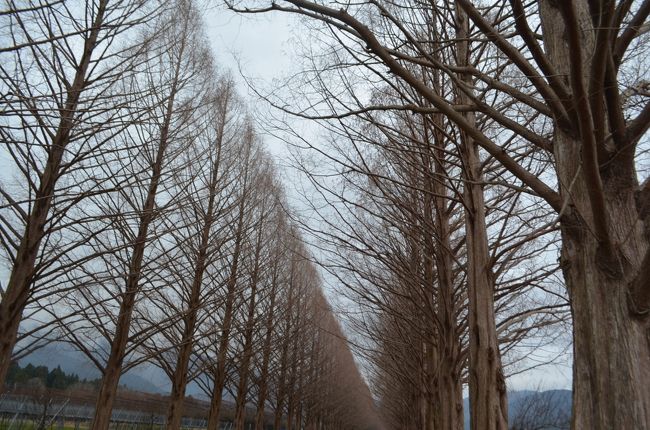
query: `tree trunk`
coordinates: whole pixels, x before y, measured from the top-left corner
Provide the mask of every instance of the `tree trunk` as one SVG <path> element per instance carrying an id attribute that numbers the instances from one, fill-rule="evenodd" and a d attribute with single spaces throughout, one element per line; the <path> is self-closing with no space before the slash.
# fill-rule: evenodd
<path id="1" fill-rule="evenodd" d="M 560 191 L 567 204 L 561 216 L 562 245 L 561 264 L 569 294 L 574 327 L 573 404 L 572 428 L 602 430 L 615 428 L 637 430 L 650 428 L 650 330 L 648 315 L 636 315 L 638 303 L 630 289 L 643 267 L 650 243 L 634 197 L 638 187 L 633 157 L 621 155 L 598 167 L 606 208 L 604 213 L 595 213 L 589 196 L 590 188 L 594 186 L 593 173 L 587 171 L 589 160 L 584 152 L 585 138 L 596 130 L 582 129 L 579 138 L 555 125 L 554 148 Z M 560 74 L 570 76 L 569 65 L 577 60 L 571 55 L 567 40 L 565 22 L 556 2 L 544 1 L 539 3 L 546 53 Z M 593 35 L 593 26 L 587 2 L 582 0 L 573 5 L 579 27 L 581 64 L 588 64 L 597 48 Z M 601 240 L 596 239 L 594 224 L 597 218 L 606 222 L 613 249 L 609 253 Z M 582 72 L 585 81 L 589 82 L 590 72 L 586 66 Z M 573 77 L 570 85 L 574 94 L 579 90 L 574 84 Z M 649 221 L 646 217 L 645 228 Z"/>
<path id="2" fill-rule="evenodd" d="M 283 327 L 282 337 L 282 345 L 280 361 L 280 371 L 278 377 L 276 407 L 274 413 L 274 428 L 279 430 L 284 410 L 284 404 L 287 394 L 287 375 L 289 364 L 289 349 L 291 344 L 292 314 L 296 305 L 295 302 L 297 295 L 293 285 L 295 273 L 295 261 L 292 257 L 290 269 L 289 284 L 289 296 L 287 300 L 287 308 L 285 314 L 285 323 Z"/>
<path id="3" fill-rule="evenodd" d="M 169 132 L 175 100 L 179 84 L 180 60 L 176 66 L 174 79 L 166 106 L 159 143 L 151 173 L 151 177 L 145 201 L 141 212 L 138 233 L 132 244 L 132 253 L 124 291 L 121 296 L 119 314 L 111 344 L 111 349 L 107 363 L 103 373 L 102 382 L 96 402 L 95 412 L 93 420 L 93 430 L 105 430 L 109 428 L 113 404 L 122 370 L 123 361 L 125 356 L 132 316 L 140 286 L 142 264 L 149 234 L 149 228 L 155 217 L 155 201 L 158 187 L 160 182 L 166 150 L 169 142 Z"/>
<path id="4" fill-rule="evenodd" d="M 447 202 L 438 198 L 436 202 L 436 226 L 439 243 L 436 255 L 436 263 L 438 278 L 438 315 L 440 326 L 437 352 L 438 358 L 438 364 L 434 378 L 435 382 L 433 407 L 435 408 L 434 419 L 436 430 L 462 430 L 464 426 L 463 405 L 460 363 L 461 347 L 456 318 L 456 302 L 455 298 L 451 255 L 449 254 L 451 247 L 450 241 L 449 220 Z M 440 196 L 444 191 L 443 183 L 439 183 L 435 188 L 435 193 Z M 442 151 L 439 151 L 438 160 L 442 158 Z"/>
<path id="5" fill-rule="evenodd" d="M 635 204 L 633 188 L 627 187 L 621 188 L 621 176 L 604 177 L 604 185 L 612 236 L 619 245 L 617 252 L 627 270 L 620 272 L 616 267 L 620 263 L 603 261 L 603 257 L 599 252 L 600 245 L 591 233 L 590 220 L 581 214 L 589 214 L 590 204 L 586 195 L 586 181 L 583 175 L 579 171 L 570 191 L 571 203 L 561 222 L 562 239 L 561 264 L 570 299 L 573 322 L 573 405 L 572 428 L 602 430 L 615 428 L 637 430 L 650 428 L 650 390 L 647 385 L 650 380 L 650 329 L 647 318 L 637 318 L 629 306 L 629 286 L 642 266 L 643 257 L 649 248 L 648 237 L 644 234 Z M 567 160 L 570 151 L 579 151 L 581 144 L 557 131 L 555 144 L 558 152 L 558 159 Z M 566 179 L 570 176 L 575 179 L 580 167 L 577 163 L 567 168 L 559 164 L 560 177 Z M 563 193 L 569 194 L 569 189 L 563 189 Z"/>
<path id="6" fill-rule="evenodd" d="M 0 387 L 4 386 L 4 382 L 11 362 L 11 357 L 17 338 L 18 332 L 24 309 L 29 299 L 33 273 L 40 248 L 41 242 L 45 234 L 45 227 L 54 194 L 65 149 L 69 142 L 81 95 L 88 83 L 86 75 L 96 46 L 99 33 L 103 26 L 108 0 L 100 2 L 87 39 L 84 44 L 84 49 L 73 81 L 68 91 L 64 109 L 61 109 L 61 118 L 50 147 L 38 190 L 34 197 L 34 201 L 27 219 L 25 229 L 18 248 L 8 283 L 0 303 Z"/>
<path id="7" fill-rule="evenodd" d="M 255 430 L 263 430 L 265 419 L 265 406 L 268 388 L 269 366 L 273 336 L 273 329 L 276 297 L 277 293 L 277 278 L 278 266 L 277 262 L 274 266 L 269 304 L 269 311 L 265 325 L 267 331 L 265 336 L 262 354 L 262 360 L 260 374 L 259 392 L 257 402 L 257 407 L 255 421 Z"/>
<path id="8" fill-rule="evenodd" d="M 244 188 L 239 206 L 238 224 L 235 241 L 235 246 L 233 254 L 233 259 L 227 285 L 227 293 L 222 330 L 219 340 L 218 353 L 216 367 L 213 380 L 213 389 L 207 425 L 207 430 L 217 430 L 219 426 L 219 418 L 222 402 L 222 394 L 225 383 L 226 375 L 226 362 L 229 345 L 236 293 L 237 280 L 239 264 L 239 259 L 244 232 L 244 226 L 245 196 L 247 189 L 247 176 L 244 181 Z"/>
<path id="9" fill-rule="evenodd" d="M 439 430 L 463 430 L 464 424 L 461 373 L 461 341 L 456 317 L 458 308 L 455 287 L 450 221 L 450 200 L 446 198 L 448 177 L 447 147 L 450 143 L 444 131 L 444 115 L 436 114 L 431 117 L 434 126 L 424 128 L 433 139 L 434 147 L 434 156 L 429 169 L 432 170 L 430 192 L 435 214 L 429 221 L 433 228 L 437 240 L 434 252 L 437 281 L 436 298 L 438 326 L 436 354 L 437 358 L 433 379 L 435 383 L 431 386 L 434 429 Z M 442 84 L 439 79 L 438 72 L 434 71 L 434 81 L 437 91 L 442 92 Z M 426 142 L 431 139 L 427 136 Z"/>
<path id="10" fill-rule="evenodd" d="M 244 344 L 242 354 L 242 361 L 239 370 L 239 380 L 237 388 L 234 424 L 234 430 L 243 430 L 245 423 L 245 409 L 248 391 L 248 381 L 250 369 L 250 363 L 252 356 L 252 350 L 253 332 L 255 325 L 255 313 L 260 267 L 260 254 L 262 246 L 261 239 L 262 241 L 263 223 L 264 217 L 262 216 L 259 222 L 256 245 L 254 268 L 251 281 L 251 293 L 247 316 L 246 327 L 244 335 Z"/>
<path id="11" fill-rule="evenodd" d="M 160 178 L 165 150 L 167 146 L 167 138 L 173 100 L 173 95 L 170 99 L 155 163 L 152 170 L 152 175 L 145 203 L 142 210 L 138 233 L 133 243 L 132 255 L 125 288 L 120 306 L 118 319 L 111 345 L 110 355 L 103 373 L 102 382 L 97 399 L 93 425 L 93 430 L 106 430 L 109 426 L 113 403 L 122 371 L 122 367 L 127 345 L 132 316 L 140 286 L 141 271 L 148 235 L 149 227 L 154 218 L 155 198 Z"/>
<path id="12" fill-rule="evenodd" d="M 563 188 L 562 193 L 571 200 L 561 222 L 562 240 L 561 264 L 570 299 L 573 322 L 573 411 L 572 428 L 602 430 L 614 428 L 639 430 L 650 428 L 650 391 L 647 386 L 650 379 L 650 331 L 647 316 L 638 318 L 630 307 L 629 287 L 643 265 L 643 257 L 647 252 L 649 243 L 635 205 L 634 187 L 621 184 L 623 175 L 603 178 L 611 236 L 617 245 L 618 262 L 607 259 L 599 252 L 601 245 L 592 234 L 590 207 L 586 191 L 587 181 L 582 173 L 579 163 L 569 164 L 570 159 L 578 160 L 581 143 L 557 130 L 555 136 L 556 158 L 568 163 L 558 163 L 558 172 L 562 182 L 566 184 L 573 183 L 571 189 Z"/>
<path id="13" fill-rule="evenodd" d="M 286 430 L 292 430 L 294 423 L 294 417 L 297 407 L 299 392 L 296 388 L 298 384 L 300 375 L 298 367 L 302 367 L 302 361 L 303 357 L 301 345 L 301 338 L 299 337 L 301 324 L 303 324 L 302 312 L 303 308 L 303 304 L 301 288 L 301 284 L 297 285 L 298 290 L 296 296 L 296 313 L 293 322 L 293 329 L 290 336 L 291 350 L 289 355 L 291 362 L 291 366 L 289 371 L 288 390 L 286 426 Z M 295 273 L 292 269 L 292 277 Z M 291 318 L 291 314 L 289 314 L 288 318 Z"/>
<path id="14" fill-rule="evenodd" d="M 574 329 L 573 400 L 573 415 L 572 428 L 602 430 L 615 428 L 639 430 L 650 428 L 650 390 L 647 385 L 650 380 L 650 331 L 647 324 L 634 318 L 629 311 L 627 290 L 629 278 L 613 279 L 598 265 L 597 244 L 584 229 L 578 233 L 570 228 L 563 228 L 562 264 L 565 278 L 570 295 Z M 634 228 L 633 216 L 636 211 L 628 198 L 627 206 L 622 200 L 619 206 L 609 205 L 620 228 L 617 235 L 620 239 L 629 234 L 628 228 Z M 640 267 L 642 251 L 648 247 L 647 240 L 636 240 L 628 239 L 621 251 L 635 267 Z"/>
<path id="15" fill-rule="evenodd" d="M 239 249 L 239 239 L 235 248 L 235 253 L 233 263 L 231 270 L 231 279 L 228 284 L 228 288 L 224 318 L 222 325 L 222 332 L 220 336 L 218 353 L 216 367 L 213 379 L 213 389 L 207 425 L 207 430 L 217 430 L 219 426 L 219 418 L 222 402 L 222 394 L 225 383 L 226 375 L 226 366 L 227 354 L 229 346 L 235 296 L 236 278 L 235 274 L 237 270 Z"/>
<path id="16" fill-rule="evenodd" d="M 274 413 L 274 429 L 280 429 L 280 427 L 284 410 L 284 405 L 286 394 L 286 380 L 287 364 L 286 362 L 288 354 L 288 343 L 289 345 L 288 338 L 283 345 L 281 362 L 281 366 L 280 373 L 278 379 L 278 387 L 277 394 L 276 405 Z"/>
<path id="17" fill-rule="evenodd" d="M 215 145 L 217 149 L 216 160 L 212 163 L 210 177 L 208 206 L 204 217 L 201 238 L 195 260 L 195 271 L 191 288 L 190 297 L 184 320 L 184 328 L 178 357 L 172 380 L 172 388 L 167 415 L 167 430 L 180 430 L 184 397 L 188 380 L 187 376 L 190 358 L 194 343 L 194 335 L 196 322 L 200 304 L 201 287 L 208 262 L 207 257 L 211 231 L 215 215 L 215 202 L 218 189 L 219 171 L 224 129 L 226 122 L 227 109 L 229 98 L 229 94 L 225 92 L 223 101 L 224 105 L 220 118 L 221 127 L 219 128 Z"/>
<path id="18" fill-rule="evenodd" d="M 463 173 L 464 185 L 465 223 L 467 258 L 467 273 L 469 316 L 469 381 L 470 403 L 470 424 L 472 430 L 508 430 L 507 395 L 496 329 L 494 302 L 494 284 L 491 270 L 485 214 L 485 205 L 482 184 L 482 173 L 478 147 L 474 140 L 465 132 L 461 130 L 461 149 L 464 166 Z M 456 6 L 457 54 L 457 62 L 459 66 L 466 66 L 469 62 L 469 21 L 462 9 Z M 469 102 L 468 97 L 458 88 L 457 95 L 460 103 Z M 465 113 L 466 120 L 475 127 L 474 113 Z M 472 87 L 472 78 L 465 73 L 462 78 L 468 86 Z"/>
<path id="19" fill-rule="evenodd" d="M 187 310 L 183 319 L 184 327 L 176 365 L 172 379 L 172 387 L 167 415 L 167 429 L 172 430 L 179 430 L 181 422 L 183 402 L 188 379 L 188 372 L 189 362 L 194 343 L 193 341 L 200 299 L 201 286 L 206 265 L 206 258 L 209 235 L 211 224 L 209 221 L 212 216 L 212 212 L 213 200 L 211 200 L 209 206 L 202 234 L 201 243 L 196 260 L 196 266 Z"/>
<path id="20" fill-rule="evenodd" d="M 291 355 L 292 361 L 291 369 L 289 375 L 288 387 L 289 389 L 287 405 L 286 430 L 292 430 L 294 426 L 294 415 L 296 407 L 297 399 L 296 383 L 297 377 L 296 379 L 298 365 L 298 361 L 296 357 L 297 347 L 297 339 L 293 339 L 293 346 Z"/>
<path id="21" fill-rule="evenodd" d="M 494 289 L 490 272 L 484 201 L 482 187 L 476 183 L 481 180 L 478 148 L 470 141 L 465 143 L 465 153 L 468 173 L 465 178 L 465 187 L 464 199 L 466 207 L 465 217 L 467 254 L 469 321 L 469 382 L 471 418 L 470 422 L 472 430 L 507 430 L 507 396 L 496 330 L 494 306 Z"/>

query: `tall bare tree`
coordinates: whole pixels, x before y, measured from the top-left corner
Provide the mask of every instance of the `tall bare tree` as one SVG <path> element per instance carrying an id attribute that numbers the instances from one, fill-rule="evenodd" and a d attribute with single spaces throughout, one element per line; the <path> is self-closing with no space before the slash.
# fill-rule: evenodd
<path id="1" fill-rule="evenodd" d="M 125 99 L 116 98 L 115 85 L 137 64 L 137 51 L 147 45 L 146 41 L 138 47 L 124 42 L 133 37 L 138 26 L 149 21 L 153 10 L 152 3 L 143 1 L 99 1 L 74 3 L 9 2 L 7 11 L 2 13 L 3 41 L 10 44 L 2 48 L 2 88 L 3 120 L 1 130 L 6 152 L 12 161 L 11 170 L 22 178 L 20 182 L 24 189 L 15 194 L 8 189 L 9 181 L 3 184 L 2 246 L 10 265 L 10 275 L 0 302 L 0 384 L 4 382 L 24 311 L 39 282 L 74 265 L 73 251 L 84 244 L 84 239 L 66 241 L 65 228 L 73 223 L 67 213 L 80 205 L 81 201 L 104 190 L 105 178 L 97 177 L 94 172 L 97 160 L 93 160 L 120 130 L 127 126 L 120 105 Z"/>
<path id="2" fill-rule="evenodd" d="M 250 123 L 243 134 L 244 143 L 243 147 L 244 157 L 242 161 L 239 185 L 240 189 L 238 198 L 236 223 L 233 235 L 233 248 L 232 255 L 229 260 L 228 277 L 226 283 L 226 287 L 223 318 L 220 323 L 220 333 L 218 337 L 218 345 L 217 354 L 212 372 L 212 384 L 211 403 L 208 418 L 208 426 L 210 430 L 218 428 L 219 423 L 219 416 L 221 411 L 223 391 L 226 383 L 228 358 L 228 353 L 231 346 L 232 334 L 237 303 L 236 299 L 241 290 L 241 283 L 240 272 L 244 251 L 245 241 L 251 228 L 251 212 L 254 207 L 254 200 L 250 197 L 255 194 L 254 186 L 258 177 L 254 163 L 260 160 L 259 148 L 256 144 L 255 133 Z"/>
<path id="3" fill-rule="evenodd" d="M 185 272 L 181 273 L 178 280 L 185 290 L 181 295 L 181 303 L 185 308 L 181 310 L 182 333 L 178 339 L 178 349 L 175 363 L 171 377 L 172 389 L 167 419 L 167 427 L 174 429 L 180 428 L 182 413 L 182 405 L 190 371 L 189 367 L 201 309 L 206 307 L 209 312 L 214 304 L 209 296 L 211 289 L 205 287 L 204 276 L 226 240 L 218 235 L 214 228 L 222 228 L 221 222 L 225 213 L 230 210 L 232 203 L 223 193 L 230 190 L 228 186 L 234 163 L 233 151 L 237 147 L 229 147 L 241 130 L 237 122 L 238 110 L 232 80 L 223 80 L 212 93 L 214 100 L 208 103 L 208 112 L 209 123 L 201 144 L 194 150 L 195 156 L 189 155 L 186 165 L 191 174 L 179 177 L 183 183 L 178 184 L 190 195 L 184 200 L 189 210 L 187 215 L 181 225 L 187 226 L 182 233 L 177 235 L 179 242 L 189 242 L 188 257 L 191 275 L 185 280 Z M 174 256 L 170 264 L 179 265 L 179 256 Z M 171 306 L 170 300 L 165 300 L 162 305 L 168 310 Z M 196 160 L 205 160 L 197 164 Z"/>

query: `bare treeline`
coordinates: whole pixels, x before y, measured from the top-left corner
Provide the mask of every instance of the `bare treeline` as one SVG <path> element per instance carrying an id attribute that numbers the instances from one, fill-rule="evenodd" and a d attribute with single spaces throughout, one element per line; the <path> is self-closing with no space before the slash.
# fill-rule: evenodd
<path id="1" fill-rule="evenodd" d="M 195 382 L 211 401 L 207 428 L 217 430 L 224 395 L 235 399 L 235 429 L 253 421 L 256 430 L 273 423 L 274 428 L 366 428 L 373 420 L 373 404 L 341 331 L 320 289 L 322 283 L 297 230 L 286 214 L 287 203 L 274 166 L 231 79 L 215 65 L 203 29 L 200 12 L 189 0 L 10 1 L 5 2 L 0 17 L 0 70 L 2 161 L 0 228 L 5 283 L 0 306 L 0 386 L 4 381 L 10 362 L 51 341 L 71 343 L 102 372 L 92 429 L 108 430 L 121 374 L 144 363 L 160 367 L 171 380 L 166 428 L 179 429 L 187 385 Z"/>
<path id="2" fill-rule="evenodd" d="M 325 143 L 304 139 L 297 132 L 286 138 L 298 140 L 297 163 L 314 185 L 313 212 L 319 222 L 305 222 L 305 228 L 323 249 L 323 263 L 340 282 L 356 310 L 350 319 L 369 342 L 363 346 L 373 374 L 373 385 L 387 426 L 396 429 L 463 429 L 463 386 L 468 386 L 471 429 L 508 429 L 506 376 L 536 364 L 527 358 L 538 353 L 537 363 L 554 358 L 542 348 L 553 343 L 554 333 L 573 329 L 573 429 L 650 428 L 650 282 L 648 144 L 650 105 L 648 98 L 648 39 L 650 0 L 496 1 L 228 1 L 230 8 L 242 13 L 284 12 L 298 15 L 319 42 L 317 48 L 307 46 L 303 71 L 266 95 L 267 101 L 290 116 L 319 121 L 328 131 Z M 287 129 L 288 119 L 277 126 Z"/>

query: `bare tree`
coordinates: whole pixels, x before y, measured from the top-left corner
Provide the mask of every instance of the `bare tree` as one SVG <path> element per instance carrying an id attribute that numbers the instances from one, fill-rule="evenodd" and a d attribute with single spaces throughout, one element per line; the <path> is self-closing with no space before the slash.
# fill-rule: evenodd
<path id="1" fill-rule="evenodd" d="M 256 145 L 255 134 L 252 125 L 248 125 L 243 134 L 244 146 L 243 144 L 244 158 L 242 162 L 239 186 L 240 190 L 237 212 L 236 226 L 234 232 L 234 242 L 232 254 L 229 260 L 228 276 L 226 286 L 224 312 L 220 327 L 217 354 L 212 372 L 213 379 L 212 383 L 211 404 L 208 419 L 208 429 L 214 429 L 218 427 L 223 391 L 226 381 L 226 371 L 228 360 L 228 353 L 232 338 L 232 332 L 236 307 L 235 299 L 240 290 L 240 266 L 246 237 L 251 228 L 251 212 L 254 202 L 251 198 L 254 192 L 258 172 L 253 165 L 259 160 L 259 149 Z"/>
<path id="2" fill-rule="evenodd" d="M 257 379 L 258 393 L 256 401 L 255 430 L 262 430 L 265 422 L 265 411 L 269 393 L 270 367 L 273 342 L 277 341 L 275 325 L 280 316 L 278 306 L 279 300 L 278 295 L 282 292 L 281 287 L 285 282 L 284 278 L 286 271 L 284 267 L 287 257 L 286 239 L 287 231 L 286 219 L 278 216 L 275 233 L 271 239 L 271 245 L 270 255 L 272 260 L 269 268 L 271 272 L 267 306 L 263 311 L 264 318 L 263 337 L 259 359 L 259 375 Z"/>
<path id="3" fill-rule="evenodd" d="M 245 423 L 245 409 L 248 397 L 249 383 L 251 372 L 251 362 L 254 357 L 254 335 L 257 327 L 260 322 L 257 314 L 261 311 L 259 303 L 266 292 L 264 290 L 266 286 L 263 280 L 268 269 L 273 266 L 269 258 L 272 254 L 267 251 L 271 230 L 279 220 L 274 216 L 278 211 L 278 195 L 271 172 L 267 172 L 259 179 L 256 187 L 261 194 L 258 201 L 255 239 L 253 245 L 253 265 L 250 275 L 250 286 L 246 314 L 243 319 L 243 333 L 241 357 L 238 369 L 238 379 L 235 400 L 235 416 L 234 425 L 236 430 L 243 430 Z M 267 311 L 273 319 L 275 301 L 274 297 Z M 270 288 L 275 288 L 272 275 Z M 276 291 L 271 290 L 270 294 L 275 295 Z M 267 326 L 269 331 L 273 328 Z"/>
<path id="4" fill-rule="evenodd" d="M 511 421 L 510 430 L 541 430 L 545 429 L 562 430 L 566 430 L 570 428 L 571 418 L 567 408 L 563 408 L 563 400 L 560 393 L 556 391 L 548 391 L 528 394 L 524 400 L 516 403 L 517 411 Z"/>
<path id="5" fill-rule="evenodd" d="M 467 327 L 466 250 L 463 189 L 468 182 L 462 175 L 463 158 L 459 133 L 438 111 L 430 114 L 412 115 L 405 112 L 364 113 L 355 120 L 338 120 L 331 128 L 334 148 L 325 151 L 329 164 L 316 161 L 318 166 L 302 163 L 299 167 L 315 185 L 323 198 L 312 203 L 318 222 L 305 225 L 318 246 L 335 256 L 323 263 L 344 288 L 343 292 L 364 310 L 355 323 L 361 332 L 387 349 L 369 358 L 390 367 L 391 378 L 402 379 L 406 390 L 412 390 L 408 404 L 401 404 L 399 413 L 415 428 L 462 428 L 462 376 L 481 371 L 476 364 L 465 373 Z M 528 335 L 562 319 L 564 304 L 541 300 L 541 305 L 525 299 L 533 288 L 547 300 L 554 297 L 536 286 L 558 268 L 541 259 L 545 252 L 553 251 L 553 240 L 547 241 L 555 224 L 545 211 L 531 211 L 522 204 L 519 191 L 498 185 L 504 169 L 488 158 L 479 167 L 489 175 L 475 184 L 487 196 L 484 212 L 493 230 L 489 235 L 484 221 L 482 233 L 487 242 L 489 261 L 485 267 L 490 283 L 486 293 L 496 294 L 497 306 L 492 311 L 496 316 L 493 324 L 499 347 L 509 352 L 523 339 L 532 340 Z M 392 92 L 401 90 L 396 83 L 393 88 L 377 95 L 378 99 L 389 105 L 396 97 Z M 333 184 L 327 179 L 336 175 L 341 177 L 341 184 Z M 302 146 L 317 151 L 322 150 L 304 140 Z M 524 265 L 532 267 L 548 266 L 546 270 L 527 269 L 522 273 Z M 332 162 L 339 164 L 339 172 L 327 166 Z M 396 398 L 405 399 L 404 392 L 394 392 Z M 400 97 L 415 97 L 404 90 Z M 391 379 L 388 390 L 395 386 L 395 379 Z M 380 320 L 373 324 L 370 314 Z M 435 76 L 426 78 L 435 85 Z M 386 361 L 381 358 L 382 354 L 391 358 Z M 395 426 L 403 428 L 405 420 Z"/>
<path id="6" fill-rule="evenodd" d="M 240 430 L 250 418 L 245 408 L 250 399 L 256 398 L 256 428 L 263 428 L 269 407 L 274 408 L 275 420 L 293 428 L 366 429 L 374 419 L 372 400 L 341 331 L 320 289 L 323 283 L 286 211 L 287 205 L 273 164 L 234 90 L 232 81 L 217 74 L 201 28 L 199 11 L 191 1 L 180 0 L 166 7 L 155 2 L 112 0 L 93 2 L 10 2 L 0 14 L 2 39 L 11 43 L 0 49 L 3 63 L 0 67 L 3 113 L 0 131 L 22 184 L 1 187 L 0 237 L 4 256 L 13 268 L 7 291 L 3 290 L 0 321 L 2 367 L 9 360 L 17 340 L 21 319 L 28 320 L 20 337 L 73 343 L 102 373 L 92 428 L 109 428 L 122 374 L 144 363 L 154 363 L 168 375 L 172 384 L 166 423 L 172 429 L 180 428 L 188 382 L 195 381 L 212 396 L 207 427 L 217 429 L 225 391 L 234 395 L 233 421 Z M 25 342 L 24 354 L 39 344 Z"/>
<path id="7" fill-rule="evenodd" d="M 137 62 L 137 51 L 145 46 L 147 42 L 137 47 L 123 42 L 133 36 L 138 26 L 150 20 L 152 11 L 151 3 L 142 1 L 102 1 L 73 4 L 60 2 L 40 3 L 11 1 L 2 16 L 3 40 L 12 44 L 2 49 L 2 88 L 3 120 L 1 130 L 6 152 L 12 161 L 11 168 L 19 176 L 22 189 L 14 194 L 9 188 L 9 181 L 3 183 L 2 247 L 11 272 L 0 303 L 0 384 L 4 381 L 25 308 L 34 295 L 36 287 L 45 284 L 75 264 L 73 250 L 84 245 L 86 238 L 65 236 L 67 227 L 74 223 L 70 213 L 85 199 L 105 189 L 105 178 L 95 176 L 96 159 L 92 159 L 127 125 L 121 105 L 124 99 L 115 98 L 115 87 L 124 75 L 130 73 Z M 47 294 L 41 294 L 39 300 L 47 301 Z"/>
<path id="8" fill-rule="evenodd" d="M 184 288 L 180 295 L 181 310 L 171 297 L 164 300 L 160 304 L 167 312 L 174 307 L 181 315 L 178 337 L 173 343 L 177 350 L 175 363 L 169 365 L 172 388 L 166 425 L 173 429 L 181 428 L 182 404 L 190 374 L 190 362 L 198 324 L 202 322 L 200 310 L 210 312 L 216 304 L 211 295 L 216 294 L 204 281 L 204 275 L 220 252 L 226 238 L 219 237 L 217 228 L 222 228 L 223 217 L 232 207 L 232 202 L 225 194 L 229 189 L 228 184 L 232 181 L 231 174 L 235 163 L 233 142 L 241 130 L 238 121 L 238 111 L 232 81 L 225 79 L 212 92 L 213 101 L 209 104 L 207 131 L 198 139 L 204 139 L 188 158 L 186 164 L 190 175 L 182 174 L 179 179 L 179 187 L 189 195 L 184 200 L 188 210 L 180 224 L 186 227 L 176 235 L 183 254 L 171 257 L 169 263 L 176 271 L 183 257 L 188 261 L 187 271 L 179 271 L 177 283 Z M 160 343 L 155 340 L 152 349 L 160 348 Z"/>

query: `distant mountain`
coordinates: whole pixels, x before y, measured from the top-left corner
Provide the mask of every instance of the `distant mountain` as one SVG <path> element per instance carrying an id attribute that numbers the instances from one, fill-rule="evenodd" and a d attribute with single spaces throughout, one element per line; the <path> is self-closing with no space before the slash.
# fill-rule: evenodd
<path id="1" fill-rule="evenodd" d="M 81 379 L 93 380 L 101 377 L 101 373 L 85 355 L 68 344 L 56 342 L 35 351 L 18 361 L 22 367 L 30 363 L 35 366 L 46 366 L 51 369 L 59 365 L 66 374 L 76 374 Z M 169 391 L 169 382 L 163 372 L 154 366 L 143 365 L 129 371 L 120 378 L 120 384 L 132 390 L 166 395 Z"/>
<path id="2" fill-rule="evenodd" d="M 63 371 L 69 374 L 72 373 L 76 374 L 82 379 L 86 379 L 90 380 L 98 378 L 102 375 L 93 364 L 86 358 L 84 354 L 71 348 L 69 345 L 61 343 L 53 343 L 37 350 L 18 361 L 23 366 L 31 363 L 36 366 L 46 366 L 50 368 L 60 366 Z"/>
<path id="3" fill-rule="evenodd" d="M 523 390 L 508 392 L 508 404 L 509 426 L 510 430 L 569 430 L 570 422 L 572 402 L 572 392 L 568 390 L 551 390 L 538 392 L 536 391 Z M 469 429 L 469 400 L 465 398 L 464 403 L 465 429 Z"/>

